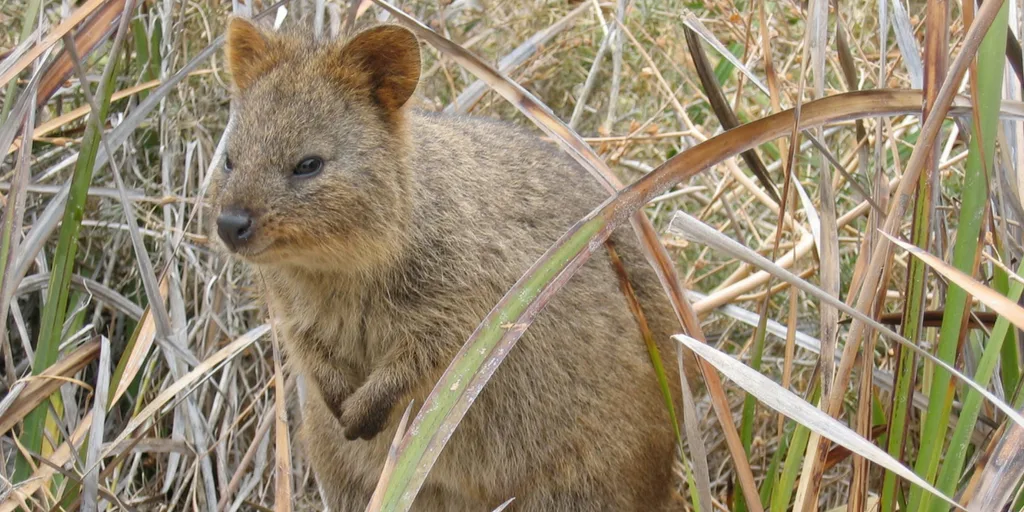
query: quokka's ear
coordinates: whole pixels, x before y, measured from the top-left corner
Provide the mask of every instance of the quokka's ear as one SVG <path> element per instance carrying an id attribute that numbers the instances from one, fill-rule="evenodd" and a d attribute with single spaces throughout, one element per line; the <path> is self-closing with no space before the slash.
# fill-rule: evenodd
<path id="1" fill-rule="evenodd" d="M 239 92 L 248 88 L 261 76 L 273 68 L 280 58 L 279 53 L 271 40 L 271 36 L 248 20 L 238 17 L 231 17 L 228 23 L 225 46 L 225 52 L 226 64 L 233 83 Z"/>
<path id="2" fill-rule="evenodd" d="M 417 87 L 421 70 L 420 51 L 416 37 L 408 30 L 400 26 L 388 24 L 368 29 L 358 34 L 342 48 L 339 66 L 356 66 L 361 72 L 370 74 L 368 83 L 371 93 L 376 101 L 385 109 L 392 112 L 401 108 L 409 99 Z"/>

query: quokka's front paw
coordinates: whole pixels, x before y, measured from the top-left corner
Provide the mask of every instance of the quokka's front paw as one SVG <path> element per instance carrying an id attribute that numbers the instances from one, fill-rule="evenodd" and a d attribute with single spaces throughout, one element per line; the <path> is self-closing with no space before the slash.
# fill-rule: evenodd
<path id="1" fill-rule="evenodd" d="M 383 430 L 391 409 L 392 404 L 390 398 L 378 393 L 372 392 L 370 388 L 365 386 L 358 389 L 343 402 L 339 419 L 344 429 L 344 435 L 349 440 L 361 439 L 370 440 Z"/>

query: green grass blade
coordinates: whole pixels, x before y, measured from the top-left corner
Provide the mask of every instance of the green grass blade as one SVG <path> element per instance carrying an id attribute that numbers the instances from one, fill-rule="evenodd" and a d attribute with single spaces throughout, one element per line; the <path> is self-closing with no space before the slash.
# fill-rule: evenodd
<path id="1" fill-rule="evenodd" d="M 47 293 L 47 298 L 42 315 L 32 374 L 37 375 L 56 362 L 63 326 L 66 319 L 71 278 L 78 246 L 78 235 L 84 215 L 84 208 L 100 141 L 102 122 L 87 124 L 74 173 L 60 231 Z M 32 452 L 41 453 L 43 437 L 43 428 L 48 412 L 48 405 L 44 402 L 26 417 L 21 442 Z M 100 119 L 106 119 L 116 80 L 109 79 L 121 52 L 112 50 L 97 99 L 101 111 L 92 113 Z M 27 460 L 19 456 L 13 481 L 21 482 L 32 473 Z"/>
<path id="2" fill-rule="evenodd" d="M 973 276 L 976 267 L 982 226 L 984 222 L 990 174 L 984 167 L 992 165 L 996 138 L 1006 36 L 1008 4 L 1004 3 L 982 41 L 977 54 L 977 94 L 974 101 L 978 108 L 969 147 L 953 256 L 953 267 Z M 943 449 L 947 423 L 953 399 L 950 383 L 950 376 L 943 368 L 935 368 L 930 394 L 930 405 L 921 434 L 921 450 L 914 470 L 930 482 L 934 483 Z M 936 355 L 941 359 L 950 363 L 955 363 L 962 328 L 970 298 L 963 288 L 950 283 L 946 298 L 945 315 L 940 329 L 939 342 Z M 915 487 L 911 492 L 909 503 L 910 510 L 928 510 L 932 497 Z"/>
<path id="3" fill-rule="evenodd" d="M 625 297 L 636 320 L 657 378 L 658 382 L 679 448 L 683 448 L 683 437 L 675 409 L 671 390 L 660 353 L 646 320 L 642 307 L 629 280 L 628 273 L 612 243 L 606 243 L 607 251 L 620 281 L 620 289 Z"/>
<path id="4" fill-rule="evenodd" d="M 702 512 L 698 488 L 692 471 L 689 463 L 686 459 L 684 454 L 683 459 L 683 466 L 688 489 L 691 501 L 695 512 Z"/>
<path id="5" fill-rule="evenodd" d="M 162 30 L 163 24 L 158 23 L 154 26 L 152 35 L 150 39 L 150 49 L 149 70 L 150 76 L 155 78 L 160 76 L 162 61 L 162 57 L 160 52 L 162 41 Z M 256 16 L 261 17 L 275 7 L 271 5 L 263 12 Z"/>

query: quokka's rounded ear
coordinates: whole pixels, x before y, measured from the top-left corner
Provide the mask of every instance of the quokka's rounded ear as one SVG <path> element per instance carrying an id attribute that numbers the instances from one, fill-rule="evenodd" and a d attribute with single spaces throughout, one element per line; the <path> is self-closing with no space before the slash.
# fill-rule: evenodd
<path id="1" fill-rule="evenodd" d="M 421 69 L 421 59 L 419 45 L 415 36 L 407 29 L 398 25 L 388 24 L 374 27 L 361 32 L 352 38 L 343 48 L 339 65 L 344 67 L 355 66 L 361 71 L 370 75 L 368 83 L 374 98 L 387 111 L 396 111 L 406 103 L 415 91 L 419 80 Z"/>
<path id="2" fill-rule="evenodd" d="M 228 22 L 225 45 L 225 55 L 226 65 L 234 85 L 240 91 L 247 89 L 261 76 L 270 70 L 280 60 L 280 55 L 269 34 L 249 20 L 233 15 Z"/>

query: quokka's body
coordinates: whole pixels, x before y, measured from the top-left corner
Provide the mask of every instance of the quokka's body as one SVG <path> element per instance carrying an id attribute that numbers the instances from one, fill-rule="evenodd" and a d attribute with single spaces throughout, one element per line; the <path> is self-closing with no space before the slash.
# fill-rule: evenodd
<path id="1" fill-rule="evenodd" d="M 406 30 L 389 24 L 361 32 L 348 42 L 317 43 L 266 32 L 241 19 L 232 19 L 227 33 L 227 64 L 232 76 L 235 120 L 228 138 L 226 170 L 215 186 L 214 215 L 222 244 L 257 270 L 282 333 L 289 362 L 310 386 L 302 417 L 302 444 L 333 512 L 363 511 L 376 484 L 398 421 L 410 399 L 420 405 L 463 342 L 498 300 L 559 236 L 608 196 L 579 165 L 554 147 L 511 125 L 488 120 L 423 113 L 405 106 L 419 81 L 420 57 L 416 39 Z M 675 436 L 649 355 L 607 253 L 602 248 L 538 316 L 463 419 L 429 476 L 413 509 L 431 511 L 490 510 L 514 496 L 512 511 L 666 510 L 670 503 Z M 661 352 L 672 362 L 675 352 L 668 339 L 679 325 L 629 229 L 612 236 Z M 673 364 L 666 364 L 673 393 L 678 393 L 678 376 Z"/>

